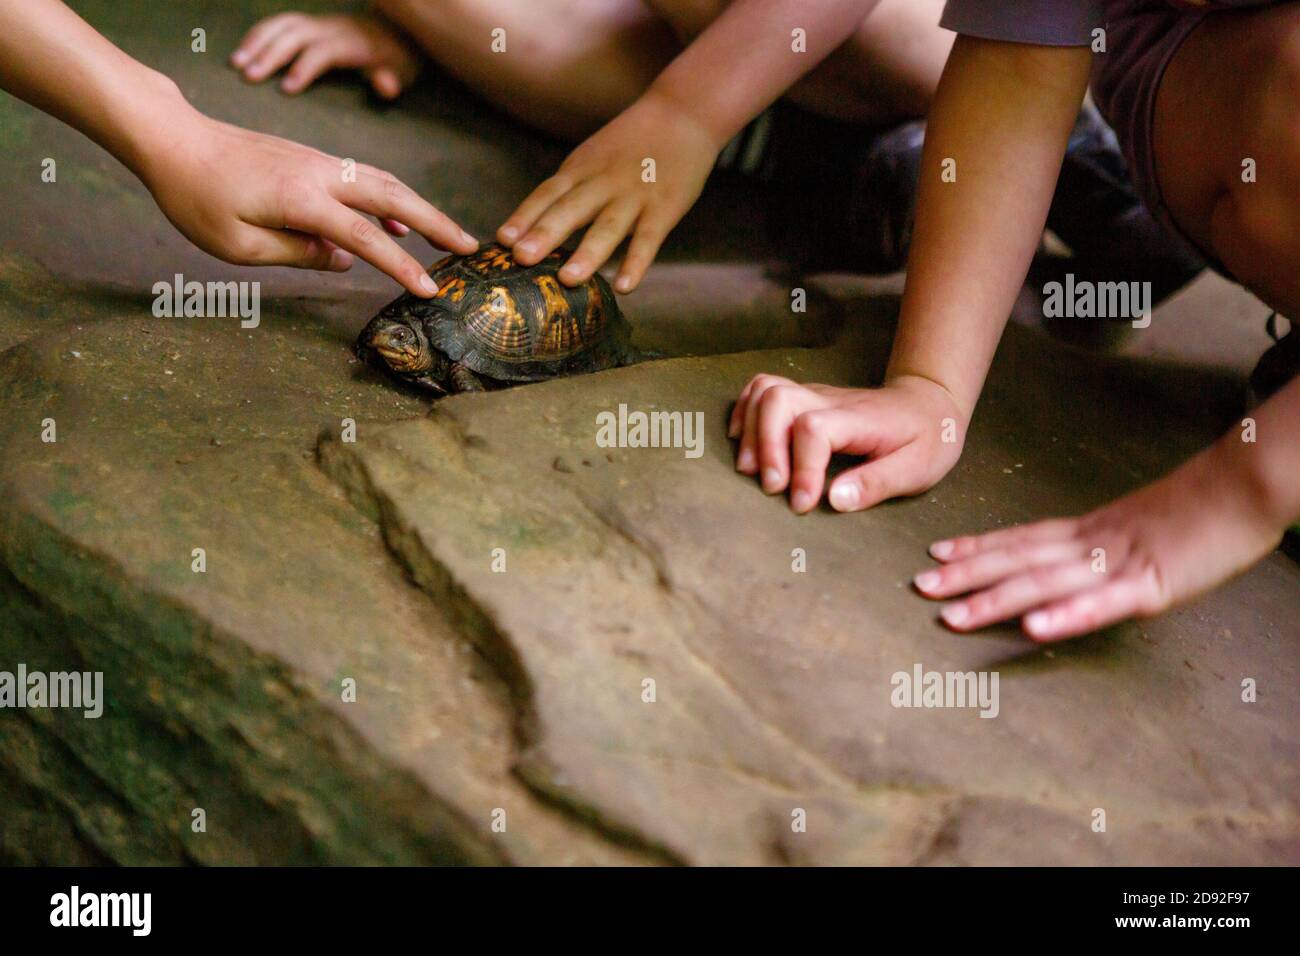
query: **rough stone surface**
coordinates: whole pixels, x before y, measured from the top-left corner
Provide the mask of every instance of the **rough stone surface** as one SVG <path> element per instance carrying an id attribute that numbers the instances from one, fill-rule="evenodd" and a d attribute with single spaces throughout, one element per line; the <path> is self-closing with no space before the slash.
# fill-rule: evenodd
<path id="1" fill-rule="evenodd" d="M 1153 327 L 1105 357 L 1059 343 L 1031 326 L 1032 296 L 1004 341 L 961 465 L 932 493 L 861 514 L 797 517 L 732 470 L 724 414 L 742 383 L 757 370 L 848 384 L 880 375 L 896 310 L 898 281 L 790 275 L 753 223 L 762 201 L 733 182 L 712 187 L 628 309 L 640 345 L 677 357 L 586 377 L 427 405 L 356 366 L 347 345 L 393 287 L 367 267 L 345 277 L 231 269 L 194 250 L 175 234 L 126 172 L 75 134 L 9 99 L 0 99 L 0 185 L 15 204 L 0 261 L 0 669 L 103 670 L 108 705 L 98 721 L 60 710 L 0 711 L 0 861 L 74 863 L 1294 863 L 1300 861 L 1299 568 L 1279 553 L 1224 589 L 1170 615 L 1043 651 L 1004 628 L 964 638 L 946 632 L 908 583 L 935 537 L 1088 508 L 1169 468 L 1240 415 L 1241 379 L 1263 344 L 1257 301 L 1207 277 L 1158 312 Z M 170 72 L 206 111 L 386 166 L 483 234 L 562 156 L 561 148 L 517 131 L 438 79 L 384 110 L 343 79 L 295 100 L 242 84 L 222 63 L 243 30 L 274 3 L 208 4 L 143 9 L 89 2 L 78 9 L 127 49 Z M 154 319 L 149 288 L 179 271 L 191 279 L 260 279 L 264 321 L 252 331 L 229 319 Z M 890 675 L 919 663 L 929 670 L 998 670 L 1000 715 L 891 708 Z M 704 450 L 598 448 L 596 414 L 619 407 L 704 414 Z M 790 313 L 791 286 L 810 289 L 809 313 Z M 193 25 L 208 29 L 209 54 L 188 52 Z M 59 183 L 39 183 L 42 157 L 58 158 Z M 1259 681 L 1259 702 L 1241 703 L 1242 678 Z M 40 441 L 45 418 L 56 421 L 58 442 Z M 206 573 L 191 571 L 193 548 L 205 549 Z M 193 809 L 205 809 L 207 832 L 191 831 Z M 1107 811 L 1107 833 L 1090 829 L 1097 807 Z M 806 554 L 807 572 L 791 572 L 793 550 Z M 806 812 L 807 833 L 791 831 L 794 811 Z"/>

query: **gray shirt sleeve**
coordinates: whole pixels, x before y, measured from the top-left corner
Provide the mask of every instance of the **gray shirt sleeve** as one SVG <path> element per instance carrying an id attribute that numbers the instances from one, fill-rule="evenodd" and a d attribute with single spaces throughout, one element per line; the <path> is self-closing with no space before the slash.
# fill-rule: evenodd
<path id="1" fill-rule="evenodd" d="M 1103 23 L 1102 0 L 947 0 L 940 26 L 961 34 L 988 39 L 1056 46 L 1082 46 L 1091 44 L 1091 31 Z"/>

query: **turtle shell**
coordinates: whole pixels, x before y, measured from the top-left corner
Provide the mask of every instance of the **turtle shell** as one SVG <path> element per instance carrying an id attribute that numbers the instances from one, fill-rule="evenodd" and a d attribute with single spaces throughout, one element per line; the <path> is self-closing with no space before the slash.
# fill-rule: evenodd
<path id="1" fill-rule="evenodd" d="M 630 356 L 630 329 L 607 282 L 599 274 L 580 286 L 569 288 L 558 279 L 558 272 L 570 253 L 559 249 L 531 267 L 517 264 L 508 249 L 492 243 L 472 255 L 446 257 L 428 270 L 440 290 L 422 310 L 418 299 L 410 303 L 411 313 L 422 318 L 425 333 L 433 347 L 477 373 L 505 382 L 534 381 L 562 375 L 591 372 L 628 363 Z"/>

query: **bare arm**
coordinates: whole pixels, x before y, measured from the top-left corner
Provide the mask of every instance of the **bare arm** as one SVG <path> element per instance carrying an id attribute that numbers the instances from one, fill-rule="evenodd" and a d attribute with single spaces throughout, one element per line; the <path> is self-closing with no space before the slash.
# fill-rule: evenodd
<path id="1" fill-rule="evenodd" d="M 878 4 L 880 0 L 822 0 L 813 4 L 805 0 L 736 0 L 661 73 L 646 95 L 670 98 L 712 132 L 717 143 L 724 145 L 749 122 L 846 41 Z"/>
<path id="2" fill-rule="evenodd" d="M 0 0 L 0 87 L 79 130 L 138 172 L 147 140 L 161 132 L 158 124 L 174 113 L 180 94 L 172 80 L 136 61 L 109 42 L 62 3 L 51 0 Z"/>
<path id="3" fill-rule="evenodd" d="M 637 101 L 577 148 L 554 175 L 533 191 L 499 229 L 498 236 L 523 264 L 535 264 L 579 228 L 590 226 L 581 244 L 560 272 L 560 280 L 572 286 L 586 281 L 630 234 L 631 243 L 613 284 L 618 293 L 629 293 L 639 284 L 667 235 L 696 201 L 723 145 L 741 128 L 848 38 L 879 0 L 737 0 L 665 69 Z"/>
<path id="4" fill-rule="evenodd" d="M 1091 54 L 1087 48 L 1050 48 L 959 37 L 946 67 L 928 123 L 919 200 L 901 315 L 887 377 L 917 376 L 939 384 L 950 393 L 969 418 L 1040 237 L 1070 133 L 1088 81 Z M 947 160 L 956 179 L 945 183 L 942 173 Z"/>
<path id="5" fill-rule="evenodd" d="M 0 0 L 0 86 L 74 127 L 116 156 L 142 180 L 172 223 L 200 248 L 230 262 L 344 271 L 358 255 L 423 297 L 435 291 L 421 264 L 360 213 L 375 215 L 397 236 L 413 227 L 437 245 L 461 252 L 473 251 L 477 244 L 456 225 L 388 173 L 357 165 L 357 175 L 345 181 L 342 161 L 304 146 L 210 120 L 187 103 L 174 82 L 118 49 L 58 0 Z"/>

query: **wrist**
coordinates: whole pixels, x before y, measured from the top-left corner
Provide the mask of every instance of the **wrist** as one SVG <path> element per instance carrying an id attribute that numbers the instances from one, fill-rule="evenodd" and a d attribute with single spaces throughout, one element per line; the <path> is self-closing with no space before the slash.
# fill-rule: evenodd
<path id="1" fill-rule="evenodd" d="M 642 96 L 641 100 L 653 108 L 673 113 L 683 123 L 691 128 L 716 156 L 743 127 L 743 122 L 733 128 L 727 124 L 711 119 L 707 110 L 701 109 L 698 97 L 683 96 L 670 84 L 662 82 L 662 78 L 653 83 Z"/>
<path id="2" fill-rule="evenodd" d="M 160 161 L 180 144 L 192 138 L 194 127 L 204 116 L 186 100 L 177 84 L 167 76 L 147 68 L 143 69 L 121 100 L 121 107 L 111 121 L 112 132 L 103 144 L 146 185 Z"/>
<path id="3" fill-rule="evenodd" d="M 1217 496 L 1220 500 L 1226 497 L 1228 506 L 1240 512 L 1240 517 L 1268 536 L 1278 535 L 1300 517 L 1300 503 L 1297 499 L 1294 475 L 1285 465 L 1274 462 L 1269 448 L 1257 440 L 1245 441 L 1241 428 L 1233 428 L 1198 457 L 1207 481 L 1226 483 L 1225 494 Z"/>
<path id="4" fill-rule="evenodd" d="M 888 369 L 883 384 L 887 386 L 909 388 L 920 387 L 941 392 L 959 415 L 959 422 L 963 427 L 969 423 L 973 413 L 974 399 L 968 403 L 962 400 L 958 393 L 939 378 L 919 371 L 899 369 Z"/>

